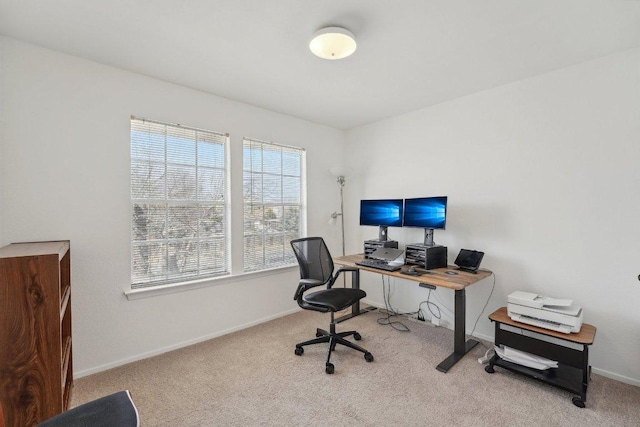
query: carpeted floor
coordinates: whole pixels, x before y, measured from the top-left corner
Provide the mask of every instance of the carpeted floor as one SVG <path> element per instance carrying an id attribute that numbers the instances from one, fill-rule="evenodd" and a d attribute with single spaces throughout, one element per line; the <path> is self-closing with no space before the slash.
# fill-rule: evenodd
<path id="1" fill-rule="evenodd" d="M 481 346 L 476 347 L 446 374 L 437 371 L 434 367 L 452 352 L 453 331 L 404 320 L 411 332 L 401 332 L 377 323 L 380 312 L 371 312 L 338 325 L 338 331 L 356 329 L 364 338 L 358 343 L 373 353 L 375 360 L 367 364 L 361 353 L 339 346 L 332 357 L 336 373 L 327 376 L 324 371 L 326 345 L 308 346 L 302 356 L 294 355 L 294 344 L 314 337 L 316 327 L 328 328 L 329 316 L 311 312 L 300 312 L 235 333 L 77 380 L 72 395 L 72 406 L 124 389 L 130 389 L 139 411 L 143 426 L 329 426 L 348 425 L 445 426 L 640 426 L 640 388 L 593 374 L 587 395 L 587 407 L 581 410 L 571 403 L 572 394 L 496 367 L 495 374 L 487 374 L 477 360 L 487 350 Z"/>

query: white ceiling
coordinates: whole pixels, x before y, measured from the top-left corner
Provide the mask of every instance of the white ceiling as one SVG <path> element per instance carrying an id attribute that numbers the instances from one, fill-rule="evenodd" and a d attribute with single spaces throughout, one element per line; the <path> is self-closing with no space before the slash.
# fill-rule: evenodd
<path id="1" fill-rule="evenodd" d="M 337 128 L 347 129 L 620 51 L 640 46 L 640 1 L 611 0 L 213 0 L 0 0 L 0 34 L 74 55 Z M 357 36 L 358 48 L 352 57 L 338 61 L 324 61 L 311 54 L 307 46 L 311 35 L 320 28 L 332 25 L 345 26 Z"/>

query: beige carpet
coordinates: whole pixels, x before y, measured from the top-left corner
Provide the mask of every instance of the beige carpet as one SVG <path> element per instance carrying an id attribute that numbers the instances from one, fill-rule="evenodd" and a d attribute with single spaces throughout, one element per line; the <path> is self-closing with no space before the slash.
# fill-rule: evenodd
<path id="1" fill-rule="evenodd" d="M 294 355 L 295 343 L 314 337 L 316 327 L 327 327 L 329 316 L 312 312 L 300 312 L 239 332 L 77 380 L 71 397 L 73 406 L 122 389 L 130 389 L 139 410 L 143 426 L 285 426 L 299 425 L 336 426 L 350 425 L 373 426 L 640 426 L 640 388 L 593 374 L 587 395 L 587 407 L 581 410 L 571 403 L 572 394 L 498 368 L 494 374 L 487 374 L 477 360 L 486 350 L 479 345 L 446 374 L 436 371 L 435 366 L 451 353 L 453 345 L 453 331 L 406 321 L 412 332 L 400 332 L 377 323 L 378 312 L 368 313 L 338 325 L 338 330 L 357 329 L 362 335 L 361 345 L 373 353 L 375 360 L 367 364 L 361 353 L 339 346 L 334 353 L 335 374 L 327 375 L 324 371 L 326 345 L 308 346 L 301 357 Z"/>

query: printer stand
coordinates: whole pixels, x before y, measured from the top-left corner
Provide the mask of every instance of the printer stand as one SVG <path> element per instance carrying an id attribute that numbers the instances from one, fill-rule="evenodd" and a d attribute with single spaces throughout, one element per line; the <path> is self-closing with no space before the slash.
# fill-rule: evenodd
<path id="1" fill-rule="evenodd" d="M 490 315 L 489 319 L 495 322 L 495 346 L 503 345 L 553 360 L 558 361 L 558 368 L 552 368 L 545 370 L 537 370 L 501 359 L 497 354 L 492 357 L 484 370 L 489 373 L 495 373 L 494 366 L 498 366 L 536 379 L 578 395 L 571 398 L 575 406 L 585 408 L 587 388 L 590 379 L 591 369 L 588 363 L 588 346 L 593 343 L 596 330 L 595 326 L 583 323 L 579 333 L 566 334 L 513 321 L 508 315 L 506 307 L 502 307 Z M 562 340 L 572 345 L 583 346 L 581 351 L 570 347 L 545 341 L 532 336 L 506 330 L 503 325 L 537 333 L 556 340 Z"/>

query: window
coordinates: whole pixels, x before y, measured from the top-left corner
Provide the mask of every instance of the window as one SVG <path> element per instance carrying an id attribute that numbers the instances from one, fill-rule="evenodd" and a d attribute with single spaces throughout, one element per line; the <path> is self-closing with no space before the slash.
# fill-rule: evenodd
<path id="1" fill-rule="evenodd" d="M 175 125 L 162 123 L 131 117 L 131 220 L 132 288 L 179 282 L 229 273 L 227 218 L 227 187 L 226 152 L 229 135 Z"/>
<path id="2" fill-rule="evenodd" d="M 253 271 L 288 265 L 297 264 L 289 243 L 291 239 L 302 237 L 305 225 L 303 204 L 305 185 L 304 181 L 305 151 L 299 148 L 289 147 L 245 138 L 243 142 L 244 249 L 244 272 Z"/>

